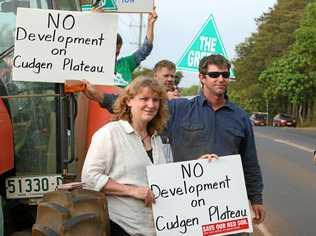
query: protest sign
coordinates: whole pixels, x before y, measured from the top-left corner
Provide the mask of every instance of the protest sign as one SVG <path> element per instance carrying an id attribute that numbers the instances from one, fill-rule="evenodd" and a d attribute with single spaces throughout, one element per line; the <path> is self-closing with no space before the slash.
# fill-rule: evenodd
<path id="1" fill-rule="evenodd" d="M 15 49 L 13 61 L 13 80 L 22 81 L 45 82 L 57 82 L 62 83 L 66 80 L 80 80 L 85 79 L 94 84 L 105 84 L 112 85 L 114 78 L 115 55 L 116 45 L 117 23 L 117 15 L 113 14 L 102 14 L 65 11 L 18 8 L 16 26 L 15 45 Z"/>
<path id="2" fill-rule="evenodd" d="M 156 202 L 153 206 L 154 223 L 156 230 L 157 236 L 174 236 L 178 235 L 197 236 L 224 235 L 242 232 L 252 232 L 252 223 L 247 196 L 242 167 L 241 160 L 239 155 L 232 155 L 223 157 L 211 162 L 207 160 L 199 160 L 148 166 L 147 169 L 147 174 L 150 187 L 155 194 Z"/>
<path id="3" fill-rule="evenodd" d="M 107 12 L 128 13 L 147 13 L 151 12 L 154 6 L 154 1 L 152 0 L 103 0 L 99 1 L 95 1 L 98 2 L 97 7 L 101 7 Z M 92 8 L 91 1 L 89 0 L 80 0 L 82 12 L 83 11 L 90 11 Z"/>

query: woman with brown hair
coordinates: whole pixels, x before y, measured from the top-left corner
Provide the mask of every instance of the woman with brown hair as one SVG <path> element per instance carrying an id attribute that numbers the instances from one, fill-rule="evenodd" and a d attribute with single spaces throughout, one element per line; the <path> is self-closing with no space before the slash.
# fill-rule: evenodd
<path id="1" fill-rule="evenodd" d="M 168 116 L 166 104 L 167 98 L 165 90 L 156 80 L 147 78 L 138 78 L 133 81 L 124 91 L 119 97 L 114 106 L 114 121 L 107 124 L 96 132 L 93 137 L 86 158 L 82 172 L 82 181 L 90 188 L 95 190 L 104 192 L 107 197 L 110 220 L 111 220 L 111 235 L 119 236 L 122 235 L 143 235 L 150 236 L 155 234 L 151 205 L 154 201 L 154 197 L 153 193 L 148 186 L 146 174 L 146 166 L 156 164 L 165 163 L 161 139 L 158 133 L 162 132 L 167 122 Z"/>

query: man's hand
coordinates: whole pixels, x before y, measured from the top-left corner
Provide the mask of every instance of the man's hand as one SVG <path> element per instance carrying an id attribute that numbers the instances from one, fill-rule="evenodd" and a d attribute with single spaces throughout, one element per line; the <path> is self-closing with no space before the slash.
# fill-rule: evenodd
<path id="1" fill-rule="evenodd" d="M 253 223 L 255 224 L 259 224 L 263 222 L 265 218 L 266 213 L 263 205 L 261 204 L 253 204 L 252 207 L 254 214 Z"/>
<path id="2" fill-rule="evenodd" d="M 104 7 L 95 7 L 97 8 L 93 8 L 92 7 L 91 12 L 98 13 L 104 13 L 105 12 L 103 8 Z"/>
<path id="3" fill-rule="evenodd" d="M 220 158 L 215 154 L 205 154 L 201 156 L 197 159 L 206 159 L 210 161 L 217 160 Z"/>
<path id="4" fill-rule="evenodd" d="M 155 9 L 157 8 L 155 6 L 152 11 L 149 13 L 148 18 L 148 25 L 153 25 L 156 21 L 158 17 Z"/>
<path id="5" fill-rule="evenodd" d="M 85 84 L 85 88 L 84 93 L 86 96 L 87 97 L 90 99 L 100 103 L 102 102 L 104 97 L 103 93 L 97 90 L 92 84 L 85 80 L 81 81 Z"/>

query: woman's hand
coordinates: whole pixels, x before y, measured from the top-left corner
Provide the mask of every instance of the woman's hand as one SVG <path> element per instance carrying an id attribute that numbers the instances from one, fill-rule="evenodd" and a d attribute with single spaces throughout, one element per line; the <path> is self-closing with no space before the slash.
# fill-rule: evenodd
<path id="1" fill-rule="evenodd" d="M 216 160 L 220 158 L 215 154 L 205 154 L 203 155 L 198 158 L 199 160 L 202 159 L 206 159 L 210 161 Z"/>
<path id="2" fill-rule="evenodd" d="M 132 196 L 137 199 L 144 200 L 145 206 L 148 207 L 155 203 L 155 197 L 153 193 L 149 187 L 139 187 L 135 186 L 134 188 L 133 186 L 133 192 Z"/>

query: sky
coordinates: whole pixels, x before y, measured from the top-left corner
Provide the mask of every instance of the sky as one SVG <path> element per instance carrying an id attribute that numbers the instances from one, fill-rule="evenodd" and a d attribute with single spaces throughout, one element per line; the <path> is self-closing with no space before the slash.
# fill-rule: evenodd
<path id="1" fill-rule="evenodd" d="M 254 32 L 256 32 L 257 27 L 254 19 L 260 17 L 264 12 L 268 12 L 270 8 L 276 4 L 277 0 L 196 0 L 192 1 L 168 0 L 156 0 L 155 2 L 158 18 L 155 26 L 154 47 L 151 54 L 142 64 L 143 67 L 152 68 L 156 62 L 163 59 L 167 59 L 177 63 L 197 33 L 208 18 L 212 14 L 214 18 L 221 38 L 229 59 L 232 59 L 236 57 L 235 47 L 242 42 Z M 138 35 L 139 15 L 133 14 L 120 14 L 119 27 L 119 31 L 122 35 L 124 41 L 121 56 L 125 56 L 134 51 L 137 47 Z M 180 83 L 180 87 L 189 87 L 198 83 L 197 73 L 184 73 L 185 76 Z M 147 17 L 146 13 L 142 22 L 146 23 Z M 147 30 L 143 27 L 143 38 Z"/>

